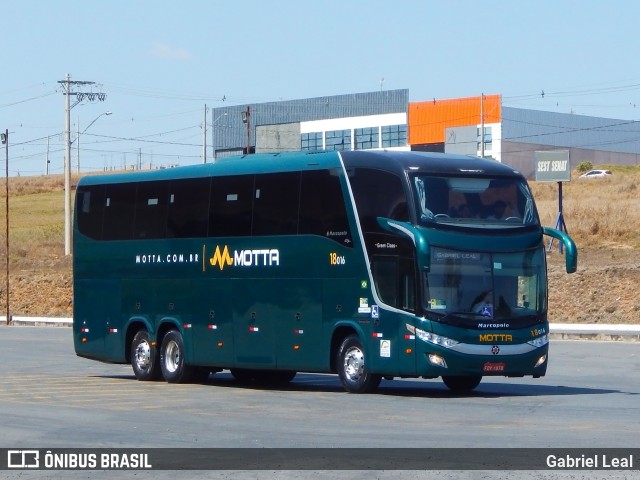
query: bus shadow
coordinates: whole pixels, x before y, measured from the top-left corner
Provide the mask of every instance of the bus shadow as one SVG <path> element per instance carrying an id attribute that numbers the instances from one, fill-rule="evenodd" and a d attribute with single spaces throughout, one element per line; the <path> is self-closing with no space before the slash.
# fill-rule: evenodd
<path id="1" fill-rule="evenodd" d="M 461 394 L 450 391 L 439 379 L 428 380 L 416 379 L 402 379 L 400 380 L 383 380 L 375 394 L 390 396 L 426 398 L 485 398 L 553 396 L 601 395 L 607 394 L 624 393 L 631 395 L 638 395 L 634 393 L 611 389 L 541 384 L 525 384 L 506 381 L 504 382 L 488 381 L 481 383 L 473 392 Z M 324 374 L 311 374 L 299 373 L 291 382 L 284 385 L 271 385 L 260 383 L 249 383 L 237 381 L 229 372 L 225 371 L 211 375 L 205 380 L 193 385 L 198 385 L 225 388 L 287 392 L 329 392 L 346 393 L 336 375 Z M 137 381 L 134 375 L 98 375 L 94 377 Z"/>
<path id="2" fill-rule="evenodd" d="M 440 379 L 428 380 L 417 379 L 413 380 L 401 379 L 403 380 L 383 380 L 376 393 L 382 395 L 405 397 L 443 398 L 468 397 L 491 398 L 525 396 L 529 397 L 542 396 L 567 396 L 624 393 L 618 390 L 583 387 L 576 387 L 560 385 L 528 384 L 507 382 L 501 383 L 495 381 L 482 383 L 472 392 L 465 394 L 458 394 L 449 390 Z M 260 390 L 326 392 L 345 392 L 339 380 L 337 375 L 303 374 L 298 374 L 290 384 L 275 386 L 256 384 L 244 384 L 236 381 L 229 373 L 219 373 L 209 377 L 203 384 L 207 385 L 230 388 L 239 388 Z"/>
<path id="3" fill-rule="evenodd" d="M 583 387 L 575 387 L 560 385 L 544 385 L 524 384 L 507 382 L 501 383 L 493 382 L 481 383 L 474 391 L 467 393 L 456 393 L 449 390 L 440 380 L 424 381 L 393 381 L 381 385 L 378 391 L 379 394 L 395 396 L 410 397 L 451 398 L 465 398 L 470 397 L 479 398 L 525 397 L 548 396 L 559 396 L 600 395 L 620 393 L 625 393 L 618 390 Z"/>

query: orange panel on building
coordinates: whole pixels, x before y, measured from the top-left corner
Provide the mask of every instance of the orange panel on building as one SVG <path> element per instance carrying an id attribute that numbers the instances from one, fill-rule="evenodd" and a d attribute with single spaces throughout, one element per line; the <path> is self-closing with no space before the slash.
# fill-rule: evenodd
<path id="1" fill-rule="evenodd" d="M 484 123 L 499 123 L 501 119 L 501 95 L 484 95 L 484 105 L 482 105 L 482 96 L 454 99 L 437 100 L 409 103 L 408 119 L 409 129 L 409 136 L 408 143 L 411 145 L 441 143 L 445 142 L 445 128 L 477 125 L 481 125 L 481 109 L 484 114 Z"/>

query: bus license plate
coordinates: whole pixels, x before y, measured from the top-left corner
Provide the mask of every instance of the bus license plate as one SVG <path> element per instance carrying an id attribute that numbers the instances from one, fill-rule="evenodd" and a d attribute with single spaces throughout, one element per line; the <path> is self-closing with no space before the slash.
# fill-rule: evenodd
<path id="1" fill-rule="evenodd" d="M 483 371 L 488 373 L 491 372 L 503 372 L 505 369 L 505 363 L 486 362 L 483 367 Z"/>

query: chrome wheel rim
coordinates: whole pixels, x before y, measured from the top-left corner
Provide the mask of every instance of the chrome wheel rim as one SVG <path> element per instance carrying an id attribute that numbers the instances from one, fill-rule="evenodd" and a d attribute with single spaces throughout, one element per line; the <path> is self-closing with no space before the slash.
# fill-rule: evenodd
<path id="1" fill-rule="evenodd" d="M 149 344 L 146 340 L 137 345 L 134 356 L 136 365 L 138 369 L 142 371 L 146 371 L 150 368 L 151 364 L 151 349 Z"/>
<path id="2" fill-rule="evenodd" d="M 172 340 L 168 342 L 165 352 L 165 367 L 167 371 L 173 373 L 177 370 L 180 363 L 180 350 L 176 342 Z"/>
<path id="3" fill-rule="evenodd" d="M 362 376 L 364 372 L 364 354 L 362 350 L 356 347 L 350 347 L 344 355 L 344 372 L 347 379 L 352 382 L 357 382 Z"/>

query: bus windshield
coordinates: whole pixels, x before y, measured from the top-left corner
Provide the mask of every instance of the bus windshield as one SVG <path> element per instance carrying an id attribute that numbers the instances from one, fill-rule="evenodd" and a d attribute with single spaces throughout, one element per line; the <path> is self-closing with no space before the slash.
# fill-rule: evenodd
<path id="1" fill-rule="evenodd" d="M 417 203 L 417 217 L 420 224 L 429 226 L 435 223 L 478 228 L 511 228 L 539 224 L 539 222 L 532 195 L 525 181 L 515 177 L 494 178 L 470 177 L 447 177 L 419 174 L 415 174 L 412 183 Z"/>
<path id="2" fill-rule="evenodd" d="M 425 310 L 431 319 L 447 323 L 466 325 L 492 324 L 505 322 L 510 323 L 510 327 L 521 327 L 538 322 L 546 315 L 547 303 L 545 258 L 543 248 L 514 253 L 494 253 L 463 251 L 432 247 L 430 268 L 424 275 L 424 288 Z"/>

